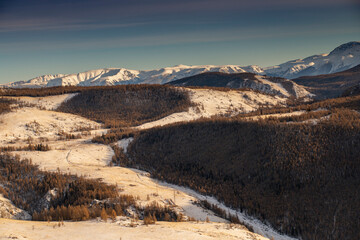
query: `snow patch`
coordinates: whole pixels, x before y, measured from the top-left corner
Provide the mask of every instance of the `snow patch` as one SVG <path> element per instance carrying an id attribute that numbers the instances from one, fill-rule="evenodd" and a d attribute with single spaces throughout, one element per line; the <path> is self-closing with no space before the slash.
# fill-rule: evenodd
<path id="1" fill-rule="evenodd" d="M 128 153 L 127 152 L 128 145 L 135 139 L 132 137 L 124 139 L 118 141 L 117 144 L 118 147 L 122 148 L 124 153 Z"/>
<path id="2" fill-rule="evenodd" d="M 10 98 L 15 99 L 21 102 L 34 105 L 40 108 L 42 108 L 48 110 L 54 110 L 58 108 L 61 104 L 62 103 L 67 101 L 78 94 L 79 93 L 70 93 L 72 94 L 67 94 L 51 96 L 41 97 L 7 97 Z"/>
<path id="3" fill-rule="evenodd" d="M 31 220 L 32 218 L 29 213 L 24 210 L 17 208 L 10 200 L 6 198 L 1 194 L 0 195 L 0 218 L 14 219 L 21 220 Z"/>

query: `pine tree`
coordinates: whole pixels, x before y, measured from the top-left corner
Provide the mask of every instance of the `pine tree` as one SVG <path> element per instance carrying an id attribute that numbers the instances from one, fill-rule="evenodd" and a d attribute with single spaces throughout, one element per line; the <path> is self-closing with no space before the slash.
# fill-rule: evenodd
<path id="1" fill-rule="evenodd" d="M 108 215 L 107 214 L 105 208 L 102 208 L 101 215 L 100 215 L 102 220 L 106 222 L 107 222 Z"/>
<path id="2" fill-rule="evenodd" d="M 170 221 L 171 219 L 170 215 L 168 214 L 170 213 L 165 213 L 164 217 L 164 221 Z"/>
<path id="3" fill-rule="evenodd" d="M 111 213 L 111 217 L 113 223 L 114 222 L 116 221 L 116 217 L 117 215 L 115 210 L 113 209 Z"/>
<path id="4" fill-rule="evenodd" d="M 37 221 L 39 220 L 39 215 L 35 210 L 32 216 L 32 220 Z"/>
<path id="5" fill-rule="evenodd" d="M 82 210 L 82 218 L 83 222 L 84 220 L 88 220 L 90 218 L 90 214 L 89 213 L 88 208 L 83 205 L 81 208 Z"/>

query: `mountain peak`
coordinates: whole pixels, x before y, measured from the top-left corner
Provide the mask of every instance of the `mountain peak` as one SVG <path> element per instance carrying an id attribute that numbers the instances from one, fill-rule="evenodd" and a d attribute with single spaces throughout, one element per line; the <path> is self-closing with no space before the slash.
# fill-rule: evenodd
<path id="1" fill-rule="evenodd" d="M 175 65 L 174 68 L 189 68 L 190 66 L 182 64 L 177 64 L 179 65 Z"/>
<path id="2" fill-rule="evenodd" d="M 352 50 L 354 48 L 359 48 L 360 50 L 360 41 L 351 41 L 353 42 L 349 42 L 341 45 L 336 48 L 332 51 L 331 51 L 329 55 L 331 55 L 341 53 L 348 50 Z"/>

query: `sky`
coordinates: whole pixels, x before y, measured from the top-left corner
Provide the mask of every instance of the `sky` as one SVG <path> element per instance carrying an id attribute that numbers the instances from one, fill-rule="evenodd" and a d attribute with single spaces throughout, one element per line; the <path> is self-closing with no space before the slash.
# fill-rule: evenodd
<path id="1" fill-rule="evenodd" d="M 27 80 L 41 75 L 63 73 L 75 73 L 93 69 L 117 67 L 139 70 L 153 69 L 181 64 L 190 65 L 257 65 L 264 67 L 275 65 L 294 59 L 306 57 L 311 55 L 329 52 L 339 45 L 351 41 L 360 41 L 360 1 L 356 0 L 177 0 L 21 0 L 0 0 L 0 83 Z"/>

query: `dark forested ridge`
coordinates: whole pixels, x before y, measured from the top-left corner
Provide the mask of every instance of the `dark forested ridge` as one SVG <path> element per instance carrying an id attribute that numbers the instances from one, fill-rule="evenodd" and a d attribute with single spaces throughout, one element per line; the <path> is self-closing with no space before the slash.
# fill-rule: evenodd
<path id="1" fill-rule="evenodd" d="M 293 236 L 299 236 L 303 239 L 360 239 L 359 227 L 360 211 L 360 121 L 359 114 L 350 110 L 340 110 L 332 117 L 315 125 L 309 124 L 283 124 L 271 121 L 249 122 L 223 120 L 201 121 L 185 124 L 177 124 L 149 130 L 140 133 L 128 148 L 129 164 L 150 171 L 154 177 L 173 183 L 190 187 L 204 194 L 215 196 L 229 206 L 239 209 L 268 222 L 277 229 Z"/>
<path id="2" fill-rule="evenodd" d="M 342 93 L 342 96 L 351 96 L 360 95 L 360 83 L 347 89 Z"/>
<path id="3" fill-rule="evenodd" d="M 124 86 L 107 87 L 91 88 L 84 90 L 69 100 L 61 104 L 58 110 L 69 113 L 77 114 L 90 119 L 104 123 L 108 127 L 131 126 L 139 124 L 148 121 L 156 120 L 172 113 L 187 110 L 191 103 L 188 93 L 182 90 L 173 87 L 158 85 L 122 85 Z"/>
<path id="4" fill-rule="evenodd" d="M 88 87 L 80 87 L 76 86 L 64 87 L 36 88 L 6 89 L 0 92 L 0 96 L 22 96 L 41 97 L 71 93 L 80 93 L 62 104 L 57 110 L 60 111 L 80 115 L 89 119 L 104 123 L 108 127 L 117 127 L 132 126 L 146 122 L 156 120 L 176 112 L 185 111 L 192 105 L 188 92 L 181 89 L 170 86 L 158 85 L 142 85 L 130 85 L 110 86 Z M 0 99 L 0 111 L 5 111 L 8 107 L 8 100 Z"/>
<path id="5" fill-rule="evenodd" d="M 200 74 L 188 77 L 187 77 L 167 83 L 170 85 L 179 86 L 197 86 L 220 87 L 231 87 L 236 88 L 235 84 L 236 85 L 240 86 L 240 84 L 244 82 L 244 79 L 251 80 L 257 80 L 254 73 L 238 73 L 232 74 L 217 72 L 206 72 Z"/>
<path id="6" fill-rule="evenodd" d="M 314 76 L 306 76 L 294 79 L 292 80 L 300 85 L 306 86 L 310 92 L 316 94 L 315 98 L 319 99 L 330 98 L 338 97 L 342 95 L 342 93 L 350 87 L 360 84 L 360 65 L 358 65 L 346 71 L 331 74 L 327 74 Z"/>
<path id="7" fill-rule="evenodd" d="M 89 87 L 65 86 L 63 87 L 58 87 L 38 88 L 5 88 L 0 91 L 0 96 L 21 96 L 40 97 L 63 94 L 79 92 L 91 88 Z M 91 87 L 94 88 L 98 88 L 96 87 Z"/>
<path id="8" fill-rule="evenodd" d="M 4 98 L 0 98 L 0 114 L 8 112 L 11 110 L 11 109 L 10 105 L 16 101 Z"/>
<path id="9" fill-rule="evenodd" d="M 236 73 L 228 74 L 230 73 L 212 72 L 206 72 L 200 74 L 188 77 L 173 81 L 168 83 L 168 85 L 187 87 L 214 87 L 225 88 L 246 89 L 250 89 L 259 91 L 266 94 L 277 94 L 282 95 L 279 91 L 270 87 L 270 86 L 259 81 L 256 74 L 247 72 L 243 73 Z M 261 76 L 274 83 L 280 83 L 291 95 L 296 96 L 294 88 L 294 83 L 290 80 L 282 78 L 277 77 Z"/>

